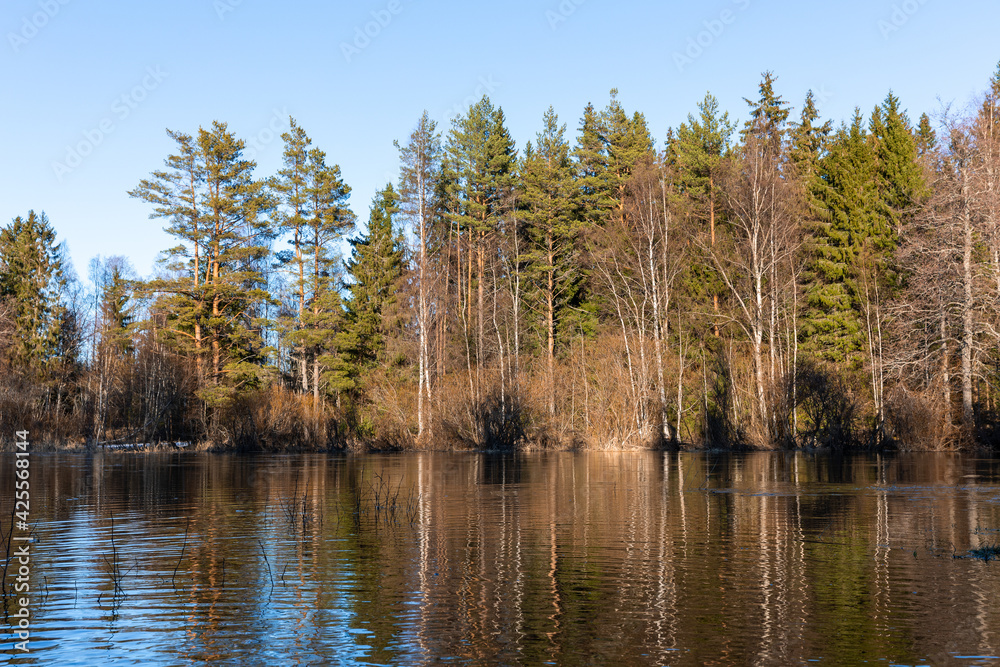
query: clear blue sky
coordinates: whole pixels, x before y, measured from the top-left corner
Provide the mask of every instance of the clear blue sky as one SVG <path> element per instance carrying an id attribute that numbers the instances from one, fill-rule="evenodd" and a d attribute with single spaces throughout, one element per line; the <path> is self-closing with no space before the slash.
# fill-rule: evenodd
<path id="1" fill-rule="evenodd" d="M 744 97 L 755 97 L 762 70 L 775 71 L 778 91 L 798 109 L 810 87 L 821 97 L 823 116 L 840 123 L 859 105 L 866 114 L 893 89 L 913 118 L 940 108 L 939 99 L 962 107 L 984 89 L 1000 58 L 995 32 L 1000 22 L 1000 5 L 993 0 L 847 0 L 842 2 L 737 0 L 701 2 L 612 2 L 608 0 L 516 0 L 489 3 L 416 0 L 313 1 L 199 0 L 144 2 L 77 0 L 6 0 L 0 11 L 3 115 L 0 125 L 0 221 L 43 209 L 68 247 L 81 279 L 92 256 L 126 255 L 141 275 L 150 275 L 158 251 L 174 245 L 146 205 L 125 194 L 161 163 L 173 148 L 165 128 L 192 133 L 218 119 L 251 143 L 261 177 L 275 173 L 281 159 L 280 135 L 291 113 L 342 171 L 353 191 L 351 206 L 363 222 L 376 189 L 396 178 L 397 156 L 392 140 L 406 138 L 424 108 L 440 122 L 485 92 L 504 109 L 519 149 L 538 132 L 544 110 L 552 104 L 575 140 L 578 121 L 588 100 L 601 109 L 615 86 L 626 109 L 642 111 L 661 147 L 668 128 L 680 123 L 709 89 L 735 118 L 745 118 Z M 373 37 L 355 40 L 366 27 Z M 677 53 L 692 60 L 678 64 Z"/>

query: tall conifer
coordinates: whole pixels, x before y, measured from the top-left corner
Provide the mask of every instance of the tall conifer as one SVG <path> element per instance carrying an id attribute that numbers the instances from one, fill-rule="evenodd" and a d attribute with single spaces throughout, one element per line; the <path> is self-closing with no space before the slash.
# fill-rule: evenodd
<path id="1" fill-rule="evenodd" d="M 579 229 L 579 220 L 575 198 L 576 192 L 568 143 L 565 138 L 565 125 L 560 126 L 554 110 L 550 107 L 545 114 L 543 131 L 537 134 L 535 146 L 528 145 L 522 168 L 523 195 L 525 230 L 529 245 L 523 259 L 540 306 L 539 310 L 543 321 L 548 377 L 548 408 L 551 416 L 555 414 L 555 390 L 554 369 L 557 335 L 570 300 L 579 289 L 579 276 L 575 268 L 576 237 Z"/>

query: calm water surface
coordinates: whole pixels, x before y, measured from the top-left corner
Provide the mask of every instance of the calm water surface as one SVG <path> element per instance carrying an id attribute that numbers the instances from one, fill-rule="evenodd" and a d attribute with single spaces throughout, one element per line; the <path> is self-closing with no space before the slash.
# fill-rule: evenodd
<path id="1" fill-rule="evenodd" d="M 31 545 L 32 630 L 29 654 L 17 654 L 7 639 L 0 660 L 24 665 L 181 664 L 297 665 L 320 664 L 697 665 L 1000 664 L 1000 564 L 968 558 L 969 550 L 1000 542 L 1000 462 L 955 455 L 905 455 L 849 458 L 800 454 L 561 453 L 514 456 L 427 453 L 393 456 L 31 455 L 31 515 L 37 540 Z M 13 488 L 13 455 L 0 457 L 0 515 L 9 517 Z"/>

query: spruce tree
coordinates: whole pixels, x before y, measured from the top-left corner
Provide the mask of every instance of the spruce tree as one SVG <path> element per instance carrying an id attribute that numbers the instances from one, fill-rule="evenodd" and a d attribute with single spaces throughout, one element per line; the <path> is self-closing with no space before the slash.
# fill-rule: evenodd
<path id="1" fill-rule="evenodd" d="M 131 328 L 134 323 L 135 306 L 132 297 L 134 281 L 133 276 L 134 272 L 126 259 L 121 257 L 111 257 L 101 265 L 100 258 L 96 259 L 100 274 L 98 278 L 99 301 L 97 313 L 98 319 L 96 327 L 99 332 L 99 344 L 100 354 L 109 354 L 119 358 L 130 355 L 133 351 Z"/>
<path id="2" fill-rule="evenodd" d="M 525 272 L 531 282 L 543 322 L 548 378 L 548 406 L 551 417 L 555 415 L 555 394 L 554 363 L 558 332 L 563 328 L 563 321 L 572 299 L 580 289 L 580 277 L 576 269 L 576 239 L 580 228 L 572 163 L 569 156 L 569 145 L 565 138 L 565 125 L 560 126 L 552 106 L 545 114 L 543 131 L 537 134 L 535 147 L 528 143 L 521 171 L 522 175 L 525 230 L 529 246 L 521 259 L 526 265 Z"/>
<path id="3" fill-rule="evenodd" d="M 932 126 L 928 115 L 925 113 L 920 116 L 917 132 L 915 138 L 918 157 L 923 158 L 931 155 L 937 146 L 937 138 L 936 133 Z"/>
<path id="4" fill-rule="evenodd" d="M 645 117 L 637 111 L 630 118 L 618 100 L 618 89 L 612 89 L 608 107 L 602 112 L 600 126 L 602 133 L 607 170 L 605 178 L 612 203 L 612 214 L 620 220 L 625 220 L 625 199 L 628 182 L 634 168 L 643 159 L 653 155 L 653 141 L 646 124 Z"/>
<path id="5" fill-rule="evenodd" d="M 793 124 L 790 134 L 790 144 L 789 157 L 796 168 L 798 178 L 802 181 L 812 213 L 821 205 L 819 199 L 822 194 L 823 184 L 821 160 L 825 155 L 829 138 L 832 132 L 832 126 L 830 120 L 818 125 L 819 113 L 816 107 L 814 93 L 810 90 L 807 94 L 799 121 Z"/>
<path id="6" fill-rule="evenodd" d="M 576 181 L 581 214 L 587 226 L 602 226 L 611 208 L 612 202 L 608 177 L 608 160 L 606 154 L 600 115 L 591 104 L 587 104 L 581 119 L 577 145 L 573 152 Z"/>
<path id="7" fill-rule="evenodd" d="M 97 291 L 97 305 L 94 326 L 95 341 L 91 367 L 96 376 L 93 434 L 93 439 L 99 442 L 103 437 L 112 403 L 119 402 L 114 397 L 120 397 L 125 389 L 125 378 L 134 351 L 133 334 L 135 307 L 132 297 L 134 289 L 134 272 L 125 258 L 116 256 L 105 259 L 98 257 L 90 262 L 90 274 Z"/>
<path id="8" fill-rule="evenodd" d="M 719 193 L 718 189 L 722 170 L 731 152 L 731 137 L 735 127 L 730 121 L 728 112 L 720 114 L 717 100 L 711 93 L 707 93 L 698 106 L 698 116 L 689 113 L 686 122 L 668 135 L 667 152 L 672 167 L 678 175 L 680 189 L 692 202 L 695 216 L 704 221 L 708 228 L 710 247 L 715 245 Z M 724 286 L 712 267 L 695 261 L 688 269 L 688 278 L 684 281 L 690 295 L 697 301 L 712 299 L 714 313 L 719 311 L 719 294 L 724 290 Z"/>
<path id="9" fill-rule="evenodd" d="M 842 126 L 831 140 L 828 154 L 821 159 L 822 177 L 825 184 L 821 197 L 829 217 L 817 225 L 811 242 L 810 283 L 806 294 L 808 310 L 803 325 L 804 345 L 817 357 L 856 368 L 860 365 L 860 354 L 865 345 L 865 334 L 858 308 L 855 276 L 857 263 L 862 248 L 867 242 L 884 249 L 892 237 L 892 230 L 883 216 L 879 215 L 878 172 L 877 156 L 864 125 L 864 120 L 860 110 L 856 110 L 850 127 Z"/>
<path id="10" fill-rule="evenodd" d="M 813 93 L 809 90 L 799 119 L 790 130 L 790 159 L 802 188 L 804 199 L 803 224 L 806 240 L 803 247 L 806 254 L 813 252 L 817 243 L 823 244 L 829 230 L 830 212 L 827 206 L 827 194 L 828 180 L 824 178 L 823 163 L 828 151 L 832 129 L 830 120 L 818 125 L 819 116 Z M 812 259 L 807 257 L 804 281 L 811 286 L 817 279 Z"/>
<path id="11" fill-rule="evenodd" d="M 353 360 L 358 366 L 370 365 L 383 358 L 386 336 L 391 328 L 387 318 L 391 317 L 403 271 L 404 250 L 402 237 L 397 233 L 394 217 L 398 211 L 398 197 L 392 185 L 388 183 L 373 199 L 366 234 L 349 239 L 353 252 L 346 264 L 348 275 L 347 326 L 356 343 L 353 352 Z"/>
<path id="12" fill-rule="evenodd" d="M 642 161 L 654 157 L 653 141 L 644 116 L 638 111 L 629 116 L 618 99 L 618 89 L 611 89 L 608 106 L 598 113 L 591 103 L 586 106 L 581 122 L 577 145 L 572 153 L 576 176 L 577 192 L 581 221 L 580 245 L 593 243 L 601 235 L 595 234 L 613 220 L 623 225 L 626 217 L 625 201 L 628 184 L 634 168 Z M 591 335 L 595 330 L 602 295 L 590 283 L 594 268 L 589 259 L 591 249 L 581 248 L 580 288 L 574 297 L 572 329 Z"/>
<path id="13" fill-rule="evenodd" d="M 759 100 L 744 99 L 751 108 L 750 117 L 745 123 L 741 133 L 745 142 L 748 133 L 755 133 L 762 140 L 780 143 L 785 139 L 786 123 L 790 113 L 788 102 L 774 92 L 774 83 L 776 79 L 772 72 L 767 71 L 762 74 L 762 79 L 759 85 Z"/>
<path id="14" fill-rule="evenodd" d="M 919 149 L 907 116 L 900 108 L 898 98 L 890 91 L 882 105 L 873 111 L 870 126 L 871 135 L 875 148 L 879 197 L 879 212 L 887 221 L 892 235 L 880 240 L 875 248 L 892 252 L 904 225 L 913 214 L 928 192 L 922 169 L 918 163 Z"/>
<path id="15" fill-rule="evenodd" d="M 6 227 L 0 230 L 0 299 L 7 301 L 13 311 L 14 339 L 9 349 L 9 362 L 16 371 L 30 373 L 40 377 L 45 376 L 57 359 L 60 345 L 60 331 L 66 314 L 61 298 L 65 285 L 63 249 L 56 242 L 56 233 L 44 213 L 36 214 L 32 209 L 25 218 L 18 216 Z"/>
<path id="16" fill-rule="evenodd" d="M 624 215 L 624 200 L 628 181 L 635 166 L 643 159 L 653 155 L 653 142 L 643 115 L 635 111 L 630 118 L 618 99 L 618 89 L 611 89 L 609 105 L 598 113 L 590 103 L 584 110 L 577 146 L 573 152 L 581 209 L 587 223 L 600 226 L 613 214 L 620 220 Z"/>

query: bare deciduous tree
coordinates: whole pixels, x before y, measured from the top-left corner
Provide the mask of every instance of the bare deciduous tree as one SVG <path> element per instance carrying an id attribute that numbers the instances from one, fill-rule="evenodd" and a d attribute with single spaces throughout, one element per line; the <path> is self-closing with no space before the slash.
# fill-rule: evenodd
<path id="1" fill-rule="evenodd" d="M 754 434 L 761 444 L 769 444 L 775 434 L 767 399 L 767 388 L 777 380 L 778 322 L 781 305 L 784 270 L 800 242 L 798 219 L 800 193 L 787 161 L 779 138 L 764 132 L 748 132 L 744 143 L 723 179 L 722 196 L 728 214 L 727 237 L 724 242 L 713 245 L 701 243 L 730 293 L 735 311 L 733 319 L 751 343 L 755 398 L 751 419 Z M 765 362 L 765 354 L 769 355 L 770 363 Z"/>

